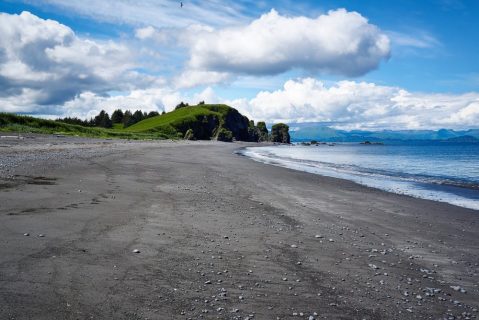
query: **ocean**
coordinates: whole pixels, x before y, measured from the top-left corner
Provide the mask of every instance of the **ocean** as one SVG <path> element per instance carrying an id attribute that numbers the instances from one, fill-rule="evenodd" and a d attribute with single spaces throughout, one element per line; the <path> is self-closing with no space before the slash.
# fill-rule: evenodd
<path id="1" fill-rule="evenodd" d="M 400 194 L 426 199 L 450 203 L 459 206 L 479 210 L 479 144 L 430 142 L 417 144 L 363 145 L 356 143 L 340 143 L 333 145 L 305 146 L 297 144 L 266 147 L 255 147 L 242 149 L 239 153 L 260 162 L 271 164 L 322 175 L 350 180 L 360 184 Z"/>

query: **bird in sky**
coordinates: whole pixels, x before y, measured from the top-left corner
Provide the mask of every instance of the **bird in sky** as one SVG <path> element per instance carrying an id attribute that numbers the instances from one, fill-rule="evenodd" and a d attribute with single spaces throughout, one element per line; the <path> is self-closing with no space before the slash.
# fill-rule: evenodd
<path id="1" fill-rule="evenodd" d="M 180 6 L 182 9 L 183 5 L 183 2 L 180 2 Z"/>

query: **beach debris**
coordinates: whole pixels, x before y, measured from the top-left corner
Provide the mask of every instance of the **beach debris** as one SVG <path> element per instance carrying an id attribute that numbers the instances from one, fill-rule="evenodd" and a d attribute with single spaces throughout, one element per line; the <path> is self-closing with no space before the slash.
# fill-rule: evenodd
<path id="1" fill-rule="evenodd" d="M 290 248 L 297 248 L 298 246 L 294 244 L 290 246 L 292 247 Z"/>
<path id="2" fill-rule="evenodd" d="M 315 235 L 315 238 L 321 239 L 325 237 L 321 235 Z"/>
<path id="3" fill-rule="evenodd" d="M 43 234 L 39 234 L 38 237 L 42 237 L 41 238 L 46 236 Z"/>
<path id="4" fill-rule="evenodd" d="M 369 267 L 375 270 L 378 270 L 379 268 L 379 267 L 373 264 L 368 264 Z"/>
<path id="5" fill-rule="evenodd" d="M 455 291 L 457 291 L 462 293 L 466 293 L 467 291 L 463 288 L 459 286 L 450 286 L 450 288 L 451 288 Z"/>
<path id="6" fill-rule="evenodd" d="M 30 236 L 30 234 L 29 233 L 25 233 L 22 235 L 26 236 Z"/>
<path id="7" fill-rule="evenodd" d="M 141 252 L 140 250 L 136 249 L 135 248 L 132 252 L 137 254 Z"/>
<path id="8" fill-rule="evenodd" d="M 334 242 L 334 239 L 331 238 L 327 241 L 331 242 Z"/>

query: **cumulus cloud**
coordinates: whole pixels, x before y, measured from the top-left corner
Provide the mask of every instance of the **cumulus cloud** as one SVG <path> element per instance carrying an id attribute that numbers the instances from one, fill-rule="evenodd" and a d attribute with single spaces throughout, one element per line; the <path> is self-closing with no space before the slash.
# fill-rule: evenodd
<path id="1" fill-rule="evenodd" d="M 28 12 L 24 12 L 18 15 L 0 13 L 0 80 L 0 102 L 4 111 L 32 112 L 37 106 L 56 105 L 62 104 L 83 92 L 88 90 L 103 94 L 109 90 L 130 86 L 126 78 L 140 81 L 140 74 L 130 71 L 134 66 L 132 54 L 126 46 L 110 41 L 96 41 L 79 38 L 70 28 L 55 21 L 42 19 Z"/>
<path id="2" fill-rule="evenodd" d="M 413 93 L 397 87 L 382 86 L 371 83 L 348 81 L 341 81 L 329 86 L 318 80 L 310 78 L 286 81 L 282 89 L 275 91 L 262 91 L 249 101 L 242 99 L 230 102 L 235 106 L 255 119 L 276 122 L 280 121 L 292 123 L 299 122 L 323 122 L 334 123 L 336 128 L 349 129 L 369 129 L 373 130 L 388 129 L 430 129 L 476 127 L 479 122 L 479 93 L 453 94 L 441 94 Z"/>
<path id="3" fill-rule="evenodd" d="M 360 76 L 378 67 L 381 61 L 388 59 L 390 52 L 390 42 L 388 37 L 379 29 L 358 13 L 339 9 L 313 19 L 305 17 L 286 17 L 273 10 L 245 26 L 198 32 L 189 40 L 190 54 L 189 67 L 193 69 L 256 75 L 277 74 L 296 68 L 349 76 Z"/>

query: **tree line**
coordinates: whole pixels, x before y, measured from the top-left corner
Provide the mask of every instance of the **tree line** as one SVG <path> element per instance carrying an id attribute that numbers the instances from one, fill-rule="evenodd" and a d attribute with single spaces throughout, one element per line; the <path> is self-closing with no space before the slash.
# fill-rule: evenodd
<path id="1" fill-rule="evenodd" d="M 111 116 L 105 111 L 101 110 L 99 114 L 89 119 L 83 120 L 76 117 L 69 117 L 56 119 L 56 121 L 62 122 L 70 124 L 92 127 L 112 128 L 114 124 L 119 124 L 126 128 L 135 124 L 136 123 L 146 119 L 154 117 L 159 115 L 159 112 L 155 111 L 148 112 L 142 112 L 141 110 L 137 110 L 133 113 L 129 110 L 124 111 L 120 109 L 118 109 L 113 112 Z"/>

